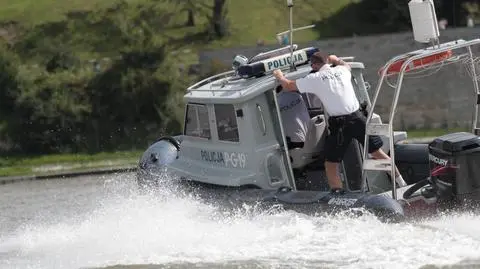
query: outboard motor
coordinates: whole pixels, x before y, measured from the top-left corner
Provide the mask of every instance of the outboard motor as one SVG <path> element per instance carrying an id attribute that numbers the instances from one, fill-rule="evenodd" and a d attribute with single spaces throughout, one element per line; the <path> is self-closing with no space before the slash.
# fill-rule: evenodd
<path id="1" fill-rule="evenodd" d="M 164 166 L 172 162 L 177 158 L 179 149 L 180 149 L 181 138 L 175 137 L 166 136 L 160 138 L 147 149 L 142 155 L 139 161 L 137 172 L 137 184 L 142 188 L 157 184 L 157 179 L 158 175 L 164 173 Z"/>
<path id="2" fill-rule="evenodd" d="M 436 193 L 439 202 L 455 203 L 459 203 L 463 205 L 480 203 L 480 138 L 472 133 L 462 132 L 457 132 L 438 137 L 429 144 L 430 183 Z"/>

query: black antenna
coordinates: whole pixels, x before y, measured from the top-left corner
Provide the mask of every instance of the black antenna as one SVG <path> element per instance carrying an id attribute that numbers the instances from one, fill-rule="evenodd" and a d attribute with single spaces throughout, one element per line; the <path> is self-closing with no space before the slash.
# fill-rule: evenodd
<path id="1" fill-rule="evenodd" d="M 293 54 L 294 50 L 293 45 L 293 0 L 287 0 L 287 5 L 289 9 L 290 15 L 289 14 L 290 34 L 290 50 L 291 54 L 290 59 L 290 71 L 296 71 L 296 67 L 294 63 Z"/>

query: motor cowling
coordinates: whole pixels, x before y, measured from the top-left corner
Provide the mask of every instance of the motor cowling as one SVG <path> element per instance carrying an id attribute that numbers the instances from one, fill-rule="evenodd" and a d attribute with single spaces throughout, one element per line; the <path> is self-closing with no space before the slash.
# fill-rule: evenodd
<path id="1" fill-rule="evenodd" d="M 137 181 L 139 185 L 143 185 L 147 182 L 156 180 L 156 175 L 164 173 L 164 166 L 172 162 L 177 158 L 180 147 L 180 141 L 173 137 L 166 136 L 168 137 L 162 137 L 152 144 L 148 148 L 142 155 L 139 161 L 139 166 L 137 172 Z"/>
<path id="2" fill-rule="evenodd" d="M 139 166 L 158 165 L 162 165 L 167 164 L 173 161 L 177 157 L 177 153 L 180 147 L 179 145 L 179 141 L 172 137 L 160 137 L 156 142 L 151 145 L 147 149 L 142 155 L 139 162 Z"/>
<path id="3" fill-rule="evenodd" d="M 429 157 L 430 179 L 439 201 L 458 202 L 463 204 L 476 203 L 480 202 L 480 137 L 470 133 L 464 132 L 457 132 L 438 137 L 429 144 Z"/>

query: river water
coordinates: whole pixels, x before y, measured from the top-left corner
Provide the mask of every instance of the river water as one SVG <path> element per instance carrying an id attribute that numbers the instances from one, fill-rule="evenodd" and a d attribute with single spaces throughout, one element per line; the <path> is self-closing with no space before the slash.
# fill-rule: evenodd
<path id="1" fill-rule="evenodd" d="M 115 175 L 52 180 L 19 182 L 0 186 L 0 269 L 21 268 L 114 268 L 119 269 L 138 268 L 322 268 L 480 268 L 480 217 L 468 214 L 450 214 L 412 223 L 386 224 L 367 214 L 360 217 L 353 217 L 347 213 L 334 216 L 309 216 L 293 212 L 274 209 L 262 212 L 253 207 L 241 209 L 234 212 L 200 202 L 191 197 L 172 192 L 166 188 L 153 194 L 140 194 L 136 191 L 133 174 Z"/>

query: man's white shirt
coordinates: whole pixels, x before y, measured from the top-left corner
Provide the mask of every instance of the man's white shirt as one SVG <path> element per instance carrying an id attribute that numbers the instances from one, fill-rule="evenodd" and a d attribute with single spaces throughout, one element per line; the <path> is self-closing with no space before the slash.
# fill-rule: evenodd
<path id="1" fill-rule="evenodd" d="M 315 94 L 322 102 L 324 109 L 329 116 L 337 116 L 351 114 L 359 109 L 359 102 L 356 96 L 351 80 L 351 73 L 348 67 L 342 66 L 340 65 L 333 68 L 326 64 L 317 72 L 308 74 L 307 76 L 296 80 L 297 87 L 302 92 L 309 92 Z"/>

